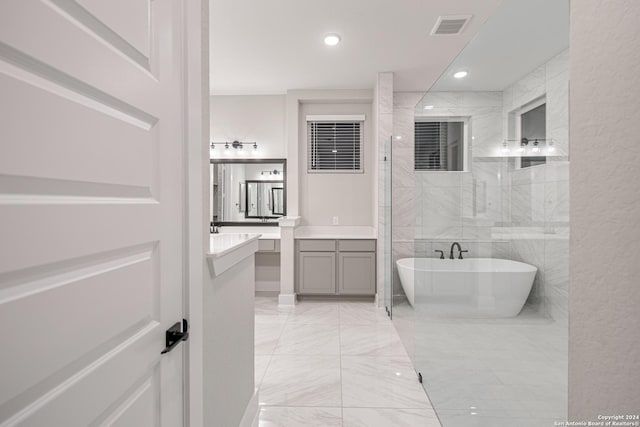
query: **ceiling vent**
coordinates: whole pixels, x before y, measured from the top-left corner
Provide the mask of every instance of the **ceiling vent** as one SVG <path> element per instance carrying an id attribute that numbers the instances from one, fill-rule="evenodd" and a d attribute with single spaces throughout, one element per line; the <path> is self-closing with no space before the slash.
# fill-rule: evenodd
<path id="1" fill-rule="evenodd" d="M 463 31 L 467 24 L 471 20 L 472 15 L 453 15 L 449 16 L 440 16 L 437 21 L 431 32 L 431 35 L 458 35 Z"/>

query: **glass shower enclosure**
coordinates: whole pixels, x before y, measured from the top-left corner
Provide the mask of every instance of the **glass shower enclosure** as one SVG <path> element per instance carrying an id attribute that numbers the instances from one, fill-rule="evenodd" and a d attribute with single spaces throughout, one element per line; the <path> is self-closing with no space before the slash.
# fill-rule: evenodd
<path id="1" fill-rule="evenodd" d="M 403 212 L 393 212 L 393 320 L 433 406 L 443 426 L 550 426 L 567 419 L 568 271 L 569 257 L 568 0 L 504 0 L 480 31 L 405 118 L 394 115 L 394 122 L 411 124 L 411 141 L 394 149 L 394 165 L 405 165 L 393 173 L 393 206 Z M 453 76 L 460 70 L 469 73 L 462 80 Z"/>

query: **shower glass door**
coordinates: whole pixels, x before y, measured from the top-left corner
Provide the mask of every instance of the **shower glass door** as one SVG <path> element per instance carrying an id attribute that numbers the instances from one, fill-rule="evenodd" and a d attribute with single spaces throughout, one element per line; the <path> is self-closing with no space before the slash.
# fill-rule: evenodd
<path id="1" fill-rule="evenodd" d="M 384 185 L 384 240 L 383 244 L 384 248 L 384 304 L 388 315 L 392 318 L 393 312 L 393 268 L 392 243 L 392 139 L 391 135 L 385 144 L 383 161 Z"/>
<path id="2" fill-rule="evenodd" d="M 413 146 L 406 149 L 395 148 L 396 166 L 404 155 L 413 164 L 395 168 L 396 205 L 394 248 L 397 257 L 415 259 L 398 266 L 406 304 L 395 298 L 394 321 L 442 426 L 558 426 L 567 420 L 568 392 L 569 165 L 568 107 L 569 103 L 569 4 L 567 0 L 542 0 L 534 2 L 503 0 L 482 28 L 416 106 L 412 117 L 395 117 L 404 110 L 400 104 L 394 113 L 394 122 L 415 124 Z M 543 44 L 535 34 L 537 28 L 545 28 L 549 37 Z M 452 78 L 460 69 L 470 72 L 466 80 Z M 412 246 L 403 247 L 403 240 L 411 240 Z M 416 208 L 407 213 L 410 200 Z M 408 326 L 401 330 L 403 318 Z M 513 22 L 520 23 L 515 32 Z"/>

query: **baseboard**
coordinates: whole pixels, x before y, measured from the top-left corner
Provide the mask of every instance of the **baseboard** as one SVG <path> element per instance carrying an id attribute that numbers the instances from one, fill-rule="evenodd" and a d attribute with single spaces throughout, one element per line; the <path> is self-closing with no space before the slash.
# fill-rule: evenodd
<path id="1" fill-rule="evenodd" d="M 258 390 L 256 389 L 246 408 L 245 412 L 239 425 L 239 427 L 258 427 L 259 419 L 259 407 Z"/>
<path id="2" fill-rule="evenodd" d="M 278 298 L 278 302 L 279 306 L 295 306 L 297 300 L 295 292 L 291 294 L 280 294 Z"/>

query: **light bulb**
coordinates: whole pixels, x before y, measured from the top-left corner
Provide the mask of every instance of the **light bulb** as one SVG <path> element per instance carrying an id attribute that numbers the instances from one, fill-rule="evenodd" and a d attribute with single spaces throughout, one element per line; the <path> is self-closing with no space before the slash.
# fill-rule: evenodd
<path id="1" fill-rule="evenodd" d="M 428 106 L 424 106 L 424 110 L 430 110 L 434 109 L 434 106 L 432 105 L 426 105 Z"/>
<path id="2" fill-rule="evenodd" d="M 550 145 L 547 149 L 548 152 L 551 153 L 555 152 L 555 147 L 551 146 Z"/>
<path id="3" fill-rule="evenodd" d="M 504 153 L 508 153 L 510 152 L 510 148 L 506 146 L 504 146 L 501 151 Z"/>
<path id="4" fill-rule="evenodd" d="M 461 79 L 467 76 L 468 74 L 468 72 L 466 71 L 458 71 L 452 76 L 457 79 Z"/>
<path id="5" fill-rule="evenodd" d="M 520 153 L 523 153 L 525 151 L 525 147 L 524 146 L 520 146 L 522 147 L 519 147 L 517 151 Z"/>
<path id="6" fill-rule="evenodd" d="M 532 152 L 534 153 L 538 153 L 540 152 L 539 141 L 536 139 L 533 143 L 534 147 L 533 145 Z"/>

